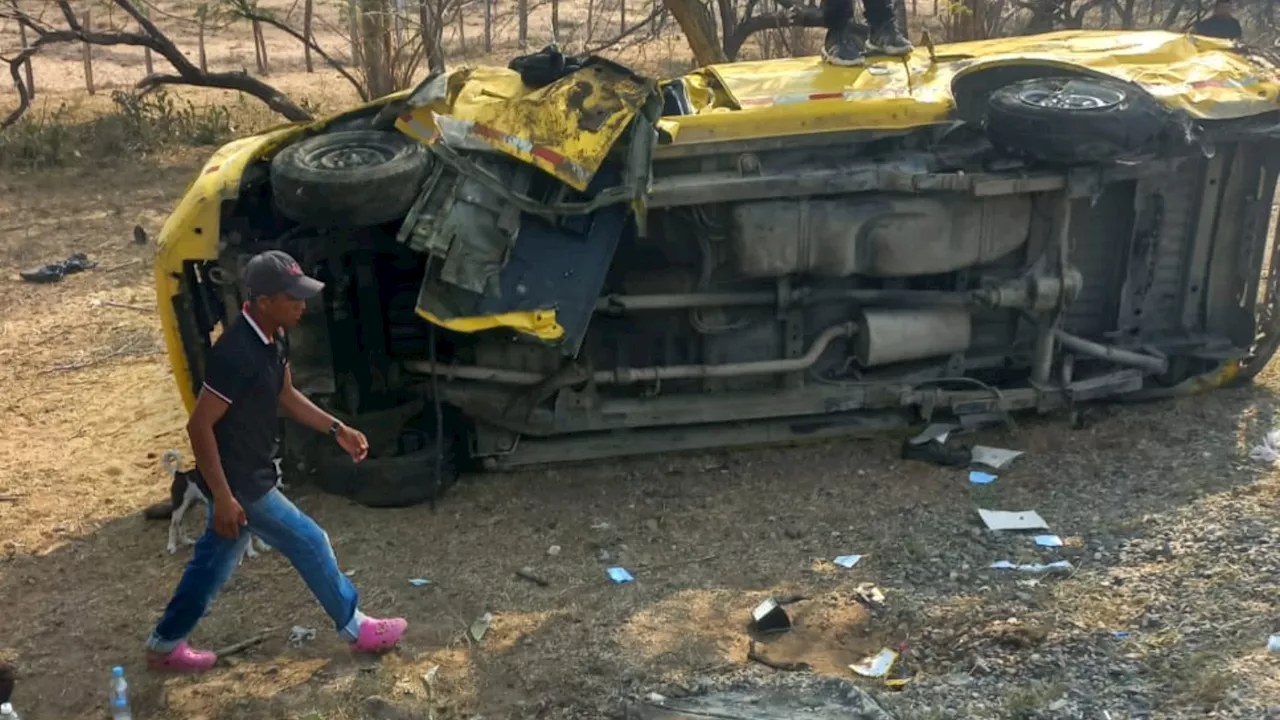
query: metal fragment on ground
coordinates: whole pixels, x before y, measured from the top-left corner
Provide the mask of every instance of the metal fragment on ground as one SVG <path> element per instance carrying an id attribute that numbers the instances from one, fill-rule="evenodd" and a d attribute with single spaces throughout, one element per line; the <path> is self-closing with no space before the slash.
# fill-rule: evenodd
<path id="1" fill-rule="evenodd" d="M 848 568 L 852 568 L 862 559 L 863 555 L 850 554 L 852 555 L 844 555 L 836 557 L 833 562 L 840 567 Z"/>
<path id="2" fill-rule="evenodd" d="M 883 648 L 876 654 L 849 666 L 852 671 L 860 676 L 876 678 L 882 677 L 888 674 L 898 657 L 898 652 L 888 648 Z"/>

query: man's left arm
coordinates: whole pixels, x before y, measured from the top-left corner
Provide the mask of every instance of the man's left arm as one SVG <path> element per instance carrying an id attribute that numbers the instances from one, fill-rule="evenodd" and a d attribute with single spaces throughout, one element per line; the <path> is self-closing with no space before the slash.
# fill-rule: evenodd
<path id="1" fill-rule="evenodd" d="M 368 442 L 363 433 L 346 425 L 316 405 L 293 386 L 291 368 L 286 365 L 283 385 L 280 396 L 280 405 L 283 411 L 299 423 L 316 431 L 333 435 L 341 447 L 348 452 L 357 463 L 364 460 L 368 453 Z"/>

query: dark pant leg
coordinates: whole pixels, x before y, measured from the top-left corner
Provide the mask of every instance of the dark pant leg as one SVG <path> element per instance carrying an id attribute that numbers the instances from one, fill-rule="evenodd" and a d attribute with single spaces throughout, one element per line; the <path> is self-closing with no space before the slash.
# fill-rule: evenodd
<path id="1" fill-rule="evenodd" d="M 224 538 L 215 532 L 212 525 L 212 510 L 210 507 L 205 532 L 195 545 L 192 557 L 162 618 L 148 642 L 148 648 L 160 652 L 168 652 L 191 633 L 236 567 L 251 536 L 247 529 L 242 528 L 237 539 Z"/>
<path id="2" fill-rule="evenodd" d="M 853 6 L 853 0 L 822 0 L 821 5 L 824 27 L 829 31 L 842 31 L 846 29 L 853 18 L 854 11 Z"/>
<path id="3" fill-rule="evenodd" d="M 892 0 L 864 0 L 864 11 L 868 25 L 874 29 L 895 21 Z"/>

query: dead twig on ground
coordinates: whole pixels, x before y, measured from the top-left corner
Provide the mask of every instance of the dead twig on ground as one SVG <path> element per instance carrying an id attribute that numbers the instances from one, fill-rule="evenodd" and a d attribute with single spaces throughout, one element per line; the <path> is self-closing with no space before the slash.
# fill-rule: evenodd
<path id="1" fill-rule="evenodd" d="M 154 312 L 154 308 L 147 306 L 130 304 L 114 301 L 105 300 L 98 303 L 103 307 L 108 307 L 132 310 L 141 312 L 150 313 Z"/>
<path id="2" fill-rule="evenodd" d="M 812 670 L 809 664 L 801 662 L 781 662 L 772 660 L 762 655 L 756 651 L 756 646 L 755 641 L 750 641 L 747 656 L 748 660 L 755 662 L 780 671 L 793 672 L 808 672 Z"/>
<path id="3" fill-rule="evenodd" d="M 713 553 L 705 556 L 678 561 L 668 562 L 669 563 L 650 564 L 642 563 L 637 565 L 637 569 L 653 570 L 664 569 L 709 561 L 718 557 L 718 554 Z"/>
<path id="4" fill-rule="evenodd" d="M 111 266 L 100 271 L 105 273 L 110 272 L 141 263 L 141 258 L 135 258 L 130 260 Z"/>
<path id="5" fill-rule="evenodd" d="M 20 502 L 22 496 L 16 495 L 0 495 L 0 502 L 9 502 L 13 503 Z"/>
<path id="6" fill-rule="evenodd" d="M 531 582 L 541 587 L 550 587 L 550 582 L 539 576 L 530 568 L 521 568 L 515 571 L 516 576 Z"/>
<path id="7" fill-rule="evenodd" d="M 221 649 L 214 651 L 220 661 L 229 656 L 237 654 L 263 643 L 273 637 L 278 635 L 283 631 L 283 627 L 276 627 L 260 633 L 247 639 L 227 646 Z"/>
<path id="8" fill-rule="evenodd" d="M 107 354 L 81 362 L 53 366 L 41 372 L 41 374 L 51 374 L 57 372 L 65 372 L 82 369 L 99 364 L 113 358 L 127 354 L 140 343 L 138 337 L 124 343 Z"/>

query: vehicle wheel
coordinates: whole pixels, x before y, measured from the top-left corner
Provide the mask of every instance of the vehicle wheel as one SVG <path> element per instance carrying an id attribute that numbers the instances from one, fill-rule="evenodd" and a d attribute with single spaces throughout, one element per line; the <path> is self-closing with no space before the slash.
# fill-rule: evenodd
<path id="1" fill-rule="evenodd" d="M 989 97 L 986 121 L 987 134 L 994 146 L 1014 154 L 1056 164 L 1084 164 L 1111 161 L 1158 151 L 1170 119 L 1169 112 L 1151 96 L 1134 85 L 1116 80 L 1080 77 L 1050 77 L 1025 80 L 996 89 Z"/>
<path id="2" fill-rule="evenodd" d="M 434 431 L 422 423 L 411 423 L 400 433 L 395 454 L 381 457 L 370 457 L 357 465 L 345 456 L 333 456 L 321 462 L 315 477 L 317 485 L 327 492 L 346 497 L 362 505 L 378 508 L 408 507 L 441 497 L 455 484 L 459 475 L 458 440 L 448 433 L 444 435 L 440 453 L 439 479 L 436 475 L 437 444 Z"/>
<path id="3" fill-rule="evenodd" d="M 420 144 L 398 133 L 369 130 L 353 130 L 328 133 L 303 140 L 287 147 L 275 156 L 271 164 L 271 179 L 276 207 L 286 218 L 309 226 L 358 227 L 377 225 L 403 218 L 416 199 L 428 168 L 429 158 Z"/>

